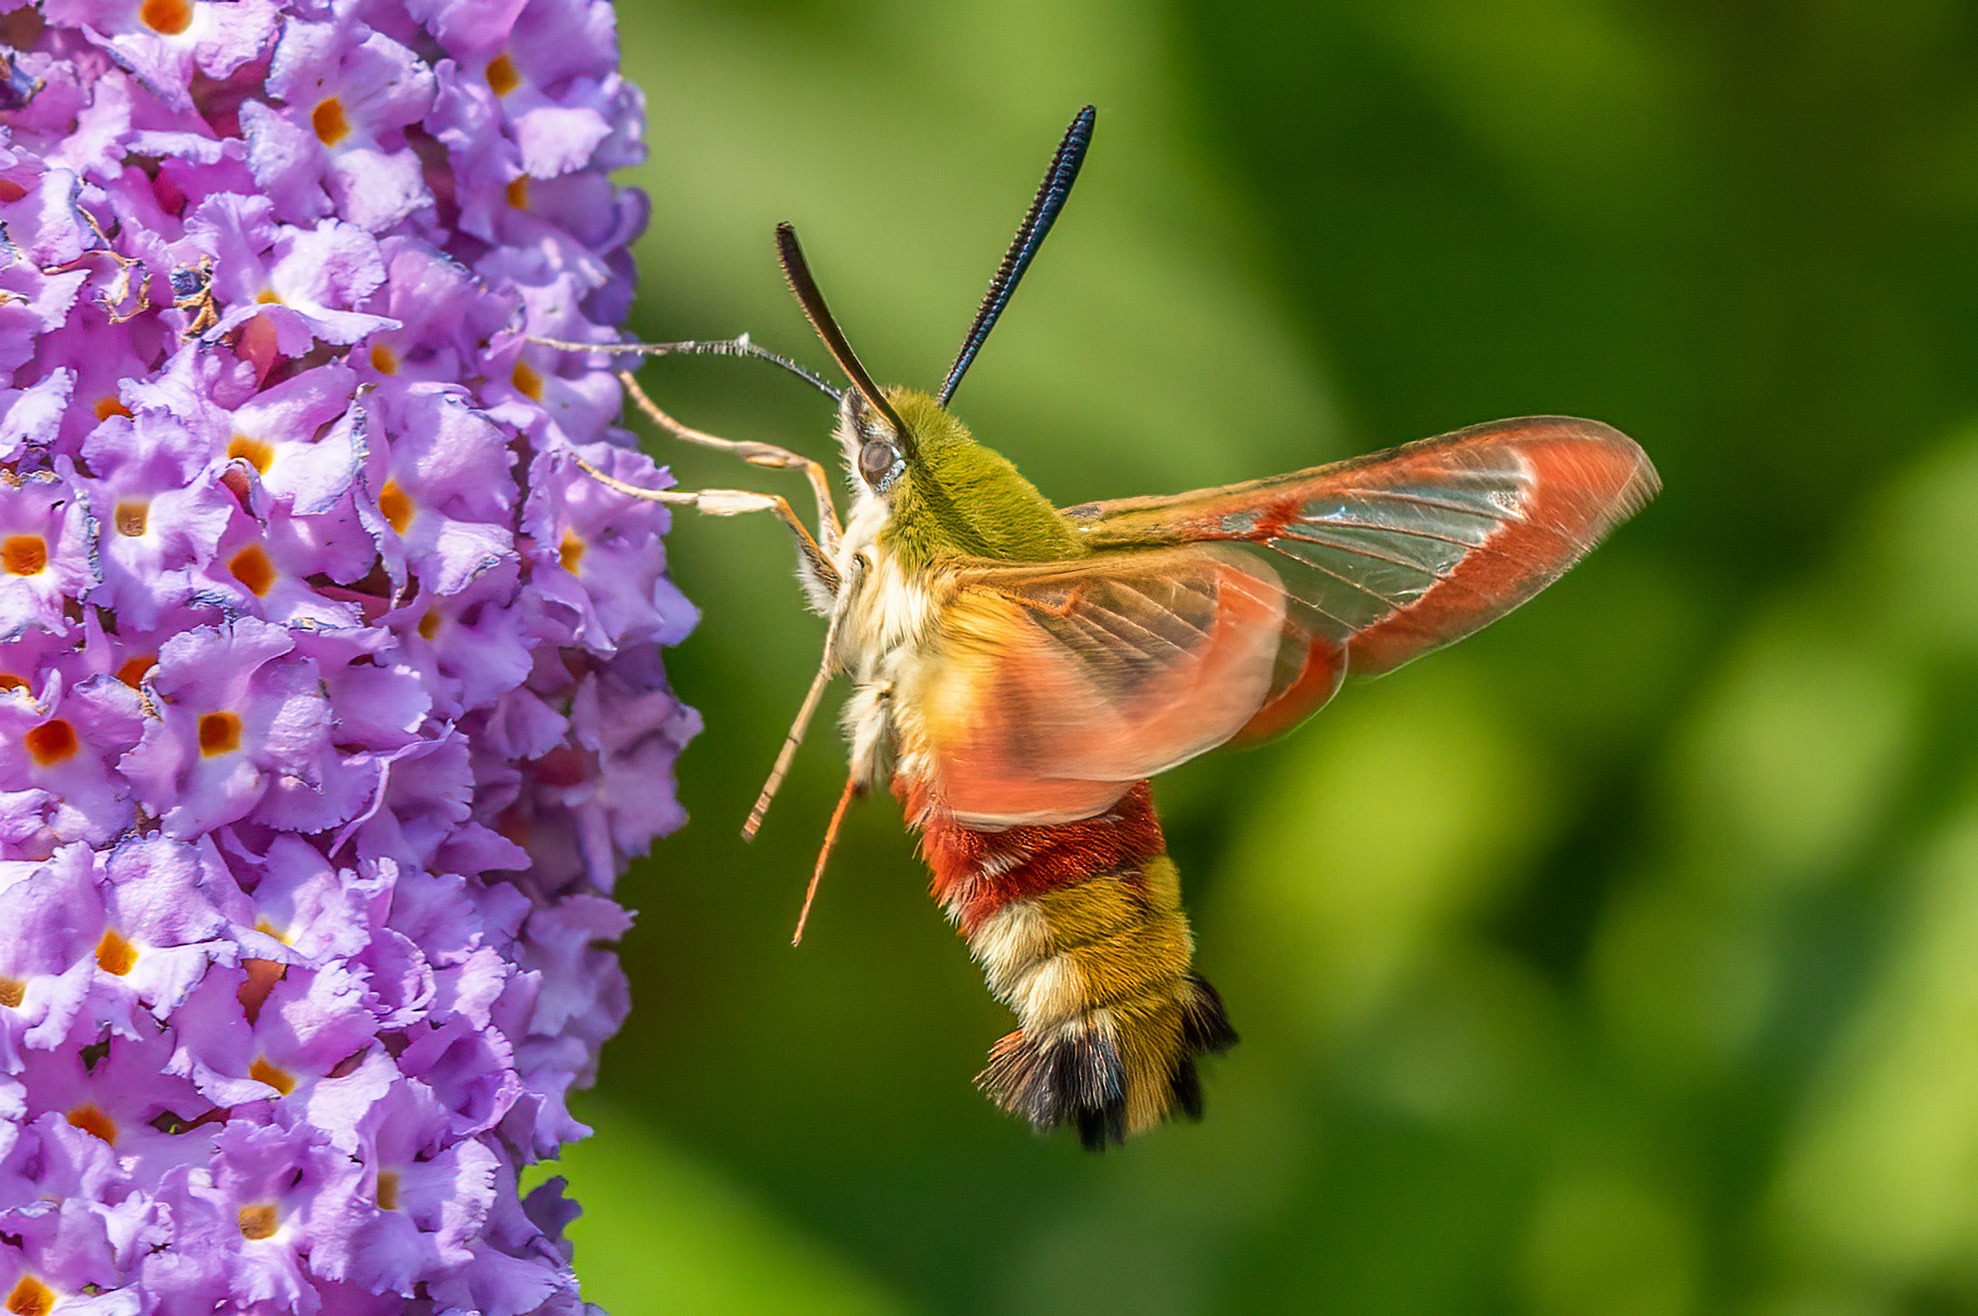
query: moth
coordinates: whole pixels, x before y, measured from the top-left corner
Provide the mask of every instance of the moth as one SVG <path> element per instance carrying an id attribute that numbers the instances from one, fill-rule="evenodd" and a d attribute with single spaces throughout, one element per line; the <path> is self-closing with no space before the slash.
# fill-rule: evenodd
<path id="1" fill-rule="evenodd" d="M 849 385 L 842 389 L 748 340 L 624 346 L 636 352 L 753 355 L 783 366 L 833 398 L 851 515 L 840 521 L 822 464 L 781 447 L 709 436 L 669 417 L 623 372 L 631 398 L 673 436 L 808 476 L 818 508 L 814 535 L 782 496 L 736 489 L 646 490 L 584 467 L 621 493 L 723 516 L 768 511 L 790 528 L 809 606 L 828 620 L 821 664 L 743 834 L 753 835 L 831 678 L 850 678 L 843 719 L 851 767 L 805 899 L 805 917 L 844 810 L 855 795 L 889 787 L 920 837 L 934 892 L 1019 1027 L 994 1044 L 977 1086 L 1042 1132 L 1066 1123 L 1094 1150 L 1203 1107 L 1196 1060 L 1236 1041 L 1219 994 L 1192 968 L 1192 936 L 1148 781 L 1211 748 L 1277 735 L 1325 705 L 1348 675 L 1378 675 L 1471 633 L 1531 598 L 1658 492 L 1658 475 L 1637 443 L 1601 422 L 1548 416 L 1494 422 L 1330 465 L 1182 494 L 1053 507 L 1001 454 L 975 441 L 950 402 L 1068 198 L 1096 122 L 1089 105 L 1074 118 L 938 392 L 876 385 L 832 316 L 789 224 L 775 232 L 789 286 Z"/>

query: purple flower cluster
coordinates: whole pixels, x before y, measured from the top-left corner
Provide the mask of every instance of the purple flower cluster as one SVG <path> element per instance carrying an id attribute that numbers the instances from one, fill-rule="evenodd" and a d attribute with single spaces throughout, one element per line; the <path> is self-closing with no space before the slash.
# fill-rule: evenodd
<path id="1" fill-rule="evenodd" d="M 606 0 L 44 0 L 0 0 L 0 855 L 0 1308 L 13 1313 L 529 1311 L 577 1309 L 559 1180 L 521 1199 L 517 1171 L 585 1132 L 564 1105 L 626 1010 L 626 985 L 608 945 L 630 921 L 610 893 L 625 856 L 679 823 L 671 765 L 698 720 L 670 694 L 659 656 L 696 618 L 664 575 L 665 510 L 615 494 L 580 472 L 572 454 L 628 481 L 664 482 L 614 423 L 621 397 L 611 373 L 527 339 L 607 341 L 626 311 L 644 198 L 607 178 L 640 155 L 641 101 L 616 72 L 614 17 Z"/>

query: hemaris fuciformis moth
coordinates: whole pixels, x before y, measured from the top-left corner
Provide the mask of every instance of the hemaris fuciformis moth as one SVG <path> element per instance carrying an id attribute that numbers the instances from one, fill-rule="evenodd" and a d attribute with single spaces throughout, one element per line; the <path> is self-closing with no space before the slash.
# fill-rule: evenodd
<path id="1" fill-rule="evenodd" d="M 853 511 L 841 524 L 821 464 L 773 445 L 720 439 L 679 424 L 622 374 L 633 400 L 669 433 L 763 466 L 805 471 L 819 504 L 815 537 L 782 497 L 741 490 L 653 491 L 590 472 L 625 494 L 724 515 L 769 510 L 790 527 L 809 604 L 828 620 L 822 663 L 743 834 L 753 836 L 829 679 L 843 672 L 854 686 L 843 713 L 851 769 L 805 898 L 805 916 L 845 807 L 856 793 L 891 786 L 933 872 L 932 888 L 1020 1027 L 996 1043 L 977 1082 L 993 1101 L 1043 1130 L 1068 1122 L 1093 1149 L 1202 1106 L 1195 1061 L 1236 1041 L 1216 991 L 1191 970 L 1192 937 L 1151 799 L 1148 779 L 1213 747 L 1283 732 L 1327 702 L 1348 674 L 1381 674 L 1501 617 L 1547 585 L 1658 491 L 1656 471 L 1633 440 L 1598 422 L 1549 416 L 1500 421 L 1334 464 L 1194 493 L 1054 507 L 999 454 L 975 442 L 948 403 L 1067 198 L 1095 122 L 1091 106 L 1074 119 L 938 393 L 876 386 L 830 314 L 789 224 L 776 229 L 781 263 L 795 296 L 850 385 L 842 390 L 747 340 L 628 346 L 608 350 L 746 355 L 772 360 L 833 397 Z"/>

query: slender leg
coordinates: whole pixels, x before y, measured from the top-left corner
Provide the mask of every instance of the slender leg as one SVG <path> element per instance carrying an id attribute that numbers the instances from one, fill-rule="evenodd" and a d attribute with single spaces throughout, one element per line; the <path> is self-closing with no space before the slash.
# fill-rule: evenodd
<path id="1" fill-rule="evenodd" d="M 837 669 L 835 652 L 838 632 L 851 591 L 840 590 L 828 624 L 820 666 L 793 722 L 763 788 L 742 829 L 742 837 L 750 841 L 759 829 L 774 797 L 787 774 L 798 748 L 831 677 Z M 858 564 L 854 562 L 855 586 Z"/>
<path id="2" fill-rule="evenodd" d="M 651 490 L 621 481 L 600 471 L 573 453 L 572 458 L 586 473 L 608 487 L 633 497 L 669 505 L 690 507 L 707 515 L 731 516 L 753 511 L 772 511 L 790 528 L 821 582 L 838 598 L 827 628 L 820 665 L 781 748 L 767 780 L 741 831 L 744 839 L 753 839 L 786 775 L 835 668 L 836 638 L 848 595 L 841 587 L 842 578 L 782 497 L 733 489 L 677 490 Z M 824 855 L 820 856 L 818 872 L 821 876 Z"/>
<path id="3" fill-rule="evenodd" d="M 792 939 L 792 946 L 800 946 L 815 896 L 848 806 L 856 793 L 857 781 L 856 776 L 849 776 L 832 815 L 806 891 L 802 908 Z"/>
<path id="4" fill-rule="evenodd" d="M 837 593 L 841 578 L 829 555 L 819 546 L 785 499 L 781 496 L 734 489 L 672 490 L 652 490 L 628 483 L 606 474 L 572 453 L 572 460 L 590 476 L 606 486 L 629 496 L 669 505 L 689 507 L 708 515 L 733 516 L 756 511 L 771 511 L 791 530 L 805 559 L 821 583 L 833 594 Z"/>
<path id="5" fill-rule="evenodd" d="M 832 499 L 828 475 L 824 467 L 815 460 L 776 446 L 754 441 L 724 439 L 686 426 L 661 409 L 641 387 L 631 372 L 622 370 L 618 376 L 636 406 L 656 425 L 680 440 L 731 454 L 750 464 L 764 468 L 800 470 L 806 474 L 818 503 L 820 535 L 826 551 L 835 552 L 842 534 L 842 527 Z"/>
<path id="6" fill-rule="evenodd" d="M 630 370 L 617 372 L 634 403 L 651 421 L 680 440 L 730 453 L 751 464 L 766 468 L 801 470 L 807 475 L 818 503 L 820 537 L 827 550 L 834 552 L 842 532 L 825 468 L 814 460 L 775 445 L 751 441 L 727 440 L 686 426 L 662 410 L 641 387 Z M 753 343 L 746 333 L 735 339 L 652 344 L 626 343 L 582 343 L 531 336 L 526 341 L 560 350 L 603 354 L 755 356 L 791 371 L 835 399 L 841 395 L 808 370 Z"/>

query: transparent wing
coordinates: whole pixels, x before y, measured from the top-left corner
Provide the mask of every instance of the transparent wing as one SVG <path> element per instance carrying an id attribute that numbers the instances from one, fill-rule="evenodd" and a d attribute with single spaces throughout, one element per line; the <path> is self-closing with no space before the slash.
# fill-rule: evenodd
<path id="1" fill-rule="evenodd" d="M 1220 489 L 1081 505 L 1063 513 L 1095 548 L 1218 542 L 1250 545 L 1277 566 L 1290 598 L 1280 685 L 1246 734 L 1267 735 L 1300 721 L 1328 699 L 1341 674 L 1376 675 L 1461 638 L 1509 612 L 1549 584 L 1656 494 L 1660 479 L 1635 441 L 1598 421 L 1539 417 L 1495 422 L 1335 464 Z M 1328 686 L 1324 668 L 1340 667 Z"/>
<path id="2" fill-rule="evenodd" d="M 1536 594 L 1655 493 L 1655 471 L 1633 440 L 1593 421 L 1535 417 L 1482 426 L 1346 462 L 1220 489 L 1082 505 L 1063 512 L 1095 551 L 1088 557 L 1040 566 L 981 565 L 962 571 L 919 690 L 901 693 L 921 710 L 940 803 L 960 819 L 982 827 L 1071 820 L 1101 812 L 1131 784 L 1231 739 L 1268 736 L 1300 721 L 1328 700 L 1348 673 L 1382 673 L 1479 628 Z"/>

